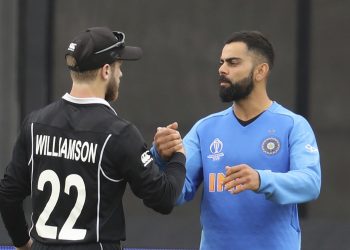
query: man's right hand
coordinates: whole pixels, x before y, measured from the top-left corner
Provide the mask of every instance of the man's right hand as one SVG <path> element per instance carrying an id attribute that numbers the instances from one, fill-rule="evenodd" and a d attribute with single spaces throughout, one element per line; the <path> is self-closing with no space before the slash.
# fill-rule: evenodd
<path id="1" fill-rule="evenodd" d="M 170 124 L 166 127 L 158 127 L 156 133 L 154 137 L 154 144 L 158 152 L 163 159 L 167 160 L 176 152 L 180 152 L 184 154 L 185 154 L 185 151 L 182 143 L 182 139 L 180 134 L 177 130 L 178 128 L 178 124 L 179 123 L 175 122 L 171 124 Z"/>

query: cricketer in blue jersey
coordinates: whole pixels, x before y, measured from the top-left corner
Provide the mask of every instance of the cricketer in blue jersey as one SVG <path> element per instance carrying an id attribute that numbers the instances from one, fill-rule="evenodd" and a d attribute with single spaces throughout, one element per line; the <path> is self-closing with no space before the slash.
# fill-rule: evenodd
<path id="1" fill-rule="evenodd" d="M 203 183 L 203 194 L 201 204 L 201 218 L 202 232 L 200 250 L 230 249 L 269 250 L 296 250 L 301 248 L 301 233 L 298 216 L 297 204 L 317 199 L 320 191 L 321 181 L 320 159 L 314 133 L 308 122 L 301 116 L 295 114 L 269 98 L 266 90 L 267 80 L 274 62 L 274 53 L 271 43 L 259 32 L 249 31 L 235 33 L 228 39 L 222 51 L 219 72 L 220 96 L 223 102 L 233 102 L 232 107 L 199 120 L 185 137 L 183 141 L 187 156 L 186 166 L 187 170 L 185 183 L 178 204 L 192 200 L 199 186 Z M 171 125 L 166 128 L 160 128 L 155 137 L 156 151 L 153 147 L 153 152 L 159 161 L 167 158 L 172 146 L 181 142 L 170 139 L 175 127 Z M 159 144 L 167 140 L 168 144 Z"/>

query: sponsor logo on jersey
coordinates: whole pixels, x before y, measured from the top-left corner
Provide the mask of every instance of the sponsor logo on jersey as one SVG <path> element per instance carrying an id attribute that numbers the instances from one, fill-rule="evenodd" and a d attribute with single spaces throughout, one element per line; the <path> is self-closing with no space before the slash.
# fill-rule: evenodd
<path id="1" fill-rule="evenodd" d="M 317 148 L 312 146 L 309 144 L 308 143 L 305 147 L 306 151 L 310 153 L 314 153 L 318 152 L 318 149 Z"/>
<path id="2" fill-rule="evenodd" d="M 278 139 L 273 137 L 268 137 L 270 138 L 265 139 L 262 144 L 261 147 L 264 153 L 265 153 L 269 155 L 273 155 L 277 153 L 280 149 L 280 143 Z"/>
<path id="3" fill-rule="evenodd" d="M 149 150 L 145 151 L 141 156 L 141 160 L 145 168 L 153 159 L 150 154 Z"/>
<path id="4" fill-rule="evenodd" d="M 219 158 L 224 156 L 224 153 L 222 153 L 223 148 L 223 144 L 221 140 L 217 138 L 215 138 L 213 142 L 210 145 L 210 152 L 213 153 L 207 156 L 208 158 L 214 160 L 212 161 L 216 161 L 220 160 L 221 159 Z"/>

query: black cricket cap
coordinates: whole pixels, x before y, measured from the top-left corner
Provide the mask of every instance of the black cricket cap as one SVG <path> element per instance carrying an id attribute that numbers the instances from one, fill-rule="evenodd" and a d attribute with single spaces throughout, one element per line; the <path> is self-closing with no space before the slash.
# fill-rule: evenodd
<path id="1" fill-rule="evenodd" d="M 125 35 L 123 32 L 113 31 L 106 27 L 92 27 L 76 36 L 69 45 L 65 56 L 70 55 L 76 60 L 76 64 L 67 66 L 72 70 L 80 72 L 97 69 L 106 64 L 110 64 L 118 60 L 139 60 L 142 56 L 142 52 L 141 48 L 137 47 L 125 46 Z"/>

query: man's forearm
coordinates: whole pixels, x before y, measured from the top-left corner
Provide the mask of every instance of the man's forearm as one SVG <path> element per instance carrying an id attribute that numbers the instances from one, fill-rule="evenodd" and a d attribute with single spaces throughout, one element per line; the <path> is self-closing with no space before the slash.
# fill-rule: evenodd
<path id="1" fill-rule="evenodd" d="M 8 203 L 2 202 L 2 204 L 0 204 L 0 210 L 3 221 L 11 239 L 12 239 L 14 246 L 19 247 L 21 247 L 27 244 L 30 239 L 28 231 L 28 227 L 26 222 L 24 213 L 22 205 L 22 203 Z"/>

